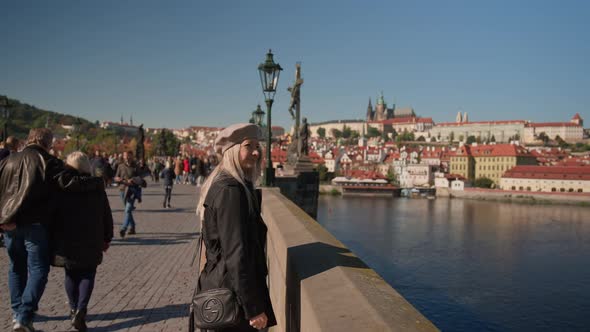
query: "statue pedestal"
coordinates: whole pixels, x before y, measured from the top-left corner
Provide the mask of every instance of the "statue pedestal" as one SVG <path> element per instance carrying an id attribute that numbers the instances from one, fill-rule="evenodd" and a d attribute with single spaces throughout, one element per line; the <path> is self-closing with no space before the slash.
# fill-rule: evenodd
<path id="1" fill-rule="evenodd" d="M 299 156 L 294 164 L 288 164 L 284 165 L 284 169 L 283 176 L 279 176 L 275 178 L 275 186 L 280 188 L 282 194 L 288 198 L 301 208 L 313 218 L 317 217 L 318 202 L 319 196 L 319 173 L 313 170 L 313 165 L 308 156 Z"/>
<path id="2" fill-rule="evenodd" d="M 306 172 L 314 172 L 314 166 L 310 159 L 306 154 L 301 156 L 297 157 L 294 164 L 287 163 L 284 167 L 284 175 L 295 175 Z"/>

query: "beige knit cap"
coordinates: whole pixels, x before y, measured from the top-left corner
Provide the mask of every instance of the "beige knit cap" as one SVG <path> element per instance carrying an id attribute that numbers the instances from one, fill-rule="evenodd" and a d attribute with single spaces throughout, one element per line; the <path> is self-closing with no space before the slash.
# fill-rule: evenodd
<path id="1" fill-rule="evenodd" d="M 256 139 L 260 140 L 262 137 L 261 129 L 257 125 L 248 123 L 238 123 L 227 127 L 220 132 L 215 141 L 215 152 L 222 154 L 228 149 L 233 146 L 237 144 L 241 144 L 244 140 L 249 139 Z"/>

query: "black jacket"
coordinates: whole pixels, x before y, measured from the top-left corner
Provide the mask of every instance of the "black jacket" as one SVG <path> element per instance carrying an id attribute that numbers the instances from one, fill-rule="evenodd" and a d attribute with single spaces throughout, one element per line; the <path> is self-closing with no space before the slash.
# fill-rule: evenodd
<path id="1" fill-rule="evenodd" d="M 173 169 L 169 168 L 165 168 L 160 174 L 160 178 L 164 180 L 163 181 L 164 186 L 173 186 L 173 181 L 176 177 L 175 173 L 174 173 Z"/>
<path id="2" fill-rule="evenodd" d="M 92 268 L 102 263 L 102 250 L 105 242 L 110 243 L 113 236 L 113 221 L 109 202 L 104 187 L 104 181 L 98 177 L 84 176 L 74 169 L 68 167 L 56 176 L 57 182 L 61 190 L 54 196 L 53 203 L 55 207 L 54 222 L 50 230 L 53 253 L 52 258 L 52 264 L 56 266 L 64 266 L 71 269 Z M 77 191 L 68 190 L 77 186 Z"/>
<path id="3" fill-rule="evenodd" d="M 63 170 L 63 163 L 38 145 L 29 145 L 20 152 L 12 154 L 0 162 L 0 224 L 14 222 L 18 224 L 47 223 L 51 221 L 48 217 L 51 213 L 50 195 L 55 189 L 54 175 Z"/>
<path id="4" fill-rule="evenodd" d="M 248 325 L 248 320 L 264 312 L 268 317 L 268 326 L 277 325 L 266 283 L 267 269 L 266 263 L 265 248 L 267 228 L 260 216 L 260 191 L 255 192 L 257 203 L 253 211 L 249 211 L 246 189 L 237 181 L 227 174 L 223 174 L 211 185 L 204 204 L 205 208 L 202 232 L 206 250 L 206 263 L 200 277 L 198 286 L 199 290 L 206 290 L 215 288 L 226 287 L 233 290 L 237 296 L 244 314 L 244 320 L 238 329 L 232 329 L 237 331 L 253 329 Z"/>

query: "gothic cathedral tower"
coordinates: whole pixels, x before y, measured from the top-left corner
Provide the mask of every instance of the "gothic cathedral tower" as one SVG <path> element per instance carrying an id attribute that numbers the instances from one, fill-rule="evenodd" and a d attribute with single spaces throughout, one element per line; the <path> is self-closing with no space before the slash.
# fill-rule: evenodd
<path id="1" fill-rule="evenodd" d="M 366 117 L 366 121 L 373 121 L 374 117 L 373 107 L 372 106 L 371 100 L 369 97 L 369 101 L 367 109 Z"/>
<path id="2" fill-rule="evenodd" d="M 386 119 L 387 117 L 387 106 L 384 100 L 383 93 L 381 93 L 381 95 L 378 99 L 375 111 L 374 121 L 381 121 Z"/>

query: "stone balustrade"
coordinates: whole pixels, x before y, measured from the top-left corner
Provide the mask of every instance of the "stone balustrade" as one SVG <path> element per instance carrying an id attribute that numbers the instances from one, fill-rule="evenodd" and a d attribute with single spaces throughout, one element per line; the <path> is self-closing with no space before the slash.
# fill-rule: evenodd
<path id="1" fill-rule="evenodd" d="M 262 215 L 268 227 L 267 253 L 269 270 L 269 283 L 271 296 L 278 323 L 271 331 L 439 331 L 436 327 L 378 275 L 318 223 L 288 199 L 281 195 L 278 188 L 265 188 L 263 194 Z"/>

